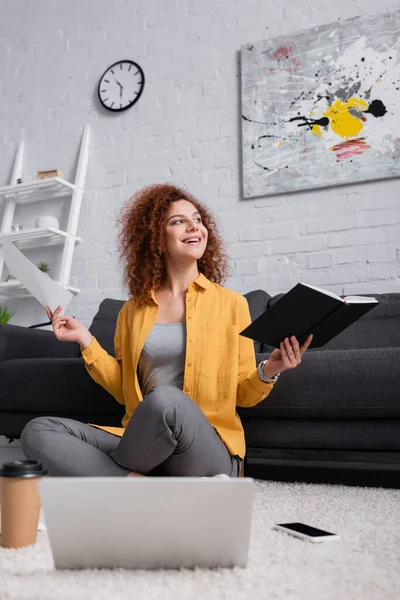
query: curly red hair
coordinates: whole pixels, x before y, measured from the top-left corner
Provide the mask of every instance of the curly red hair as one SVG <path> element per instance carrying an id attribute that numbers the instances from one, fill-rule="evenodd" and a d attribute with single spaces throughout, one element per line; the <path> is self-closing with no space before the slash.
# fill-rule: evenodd
<path id="1" fill-rule="evenodd" d="M 154 184 L 140 190 L 126 203 L 121 212 L 117 222 L 120 229 L 118 246 L 123 267 L 124 283 L 131 295 L 139 306 L 145 304 L 151 299 L 150 291 L 159 289 L 165 276 L 165 265 L 164 261 L 165 245 L 165 218 L 168 206 L 172 202 L 180 200 L 186 200 L 192 203 L 200 214 L 204 225 L 208 231 L 208 241 L 206 249 L 202 257 L 198 262 L 199 272 L 203 273 L 209 280 L 218 283 L 224 282 L 228 274 L 228 262 L 223 247 L 223 243 L 212 215 L 203 204 L 186 191 L 176 186 L 169 184 Z"/>

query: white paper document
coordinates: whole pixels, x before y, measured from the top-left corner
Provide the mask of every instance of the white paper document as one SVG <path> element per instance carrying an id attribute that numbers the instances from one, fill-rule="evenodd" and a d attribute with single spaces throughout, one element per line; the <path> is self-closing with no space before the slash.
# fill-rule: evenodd
<path id="1" fill-rule="evenodd" d="M 74 295 L 61 285 L 54 281 L 29 261 L 20 250 L 17 249 L 13 243 L 9 241 L 6 237 L 2 237 L 4 260 L 10 273 L 24 285 L 24 286 L 39 302 L 44 307 L 48 306 L 53 313 L 58 305 L 62 306 L 62 313 L 63 315 Z"/>

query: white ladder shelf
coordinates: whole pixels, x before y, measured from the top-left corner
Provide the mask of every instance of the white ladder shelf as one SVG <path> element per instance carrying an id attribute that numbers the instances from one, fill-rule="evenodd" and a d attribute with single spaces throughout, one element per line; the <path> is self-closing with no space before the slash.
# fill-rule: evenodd
<path id="1" fill-rule="evenodd" d="M 76 173 L 75 182 L 71 183 L 61 178 L 57 177 L 17 184 L 17 180 L 22 177 L 24 149 L 24 142 L 20 141 L 14 162 L 10 185 L 0 188 L 0 203 L 5 202 L 4 212 L 0 229 L 0 296 L 6 296 L 16 298 L 32 296 L 18 280 L 1 281 L 4 270 L 4 259 L 1 244 L 1 237 L 6 237 L 16 245 L 21 251 L 41 247 L 63 245 L 63 250 L 59 275 L 56 281 L 75 294 L 79 293 L 79 289 L 69 286 L 75 244 L 81 241 L 77 233 L 88 163 L 90 139 L 90 129 L 87 124 L 83 130 Z M 65 231 L 50 227 L 42 229 L 38 228 L 21 230 L 16 232 L 12 229 L 16 206 L 30 203 L 65 198 L 70 198 L 70 206 L 67 226 Z"/>

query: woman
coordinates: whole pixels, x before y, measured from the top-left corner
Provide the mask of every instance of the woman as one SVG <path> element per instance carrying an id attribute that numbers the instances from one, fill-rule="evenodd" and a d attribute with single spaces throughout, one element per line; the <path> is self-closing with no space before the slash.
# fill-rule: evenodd
<path id="1" fill-rule="evenodd" d="M 120 251 L 124 266 L 124 280 L 130 296 L 118 315 L 115 337 L 115 359 L 106 352 L 83 324 L 71 317 L 60 315 L 61 306 L 53 314 L 47 309 L 57 340 L 79 342 L 88 374 L 126 408 L 121 429 L 94 426 L 63 418 L 37 418 L 26 425 L 21 438 L 22 447 L 28 458 L 43 462 L 50 475 L 75 476 L 126 476 L 131 475 L 212 476 L 223 474 L 233 477 L 240 476 L 245 450 L 244 431 L 235 406 L 252 407 L 270 394 L 279 373 L 296 367 L 311 341 L 311 335 L 301 347 L 295 338 L 286 338 L 264 363 L 256 367 L 253 341 L 238 334 L 251 323 L 247 301 L 242 295 L 219 286 L 227 274 L 227 262 L 215 224 L 208 210 L 187 192 L 172 185 L 158 184 L 139 191 L 125 207 L 120 216 Z"/>

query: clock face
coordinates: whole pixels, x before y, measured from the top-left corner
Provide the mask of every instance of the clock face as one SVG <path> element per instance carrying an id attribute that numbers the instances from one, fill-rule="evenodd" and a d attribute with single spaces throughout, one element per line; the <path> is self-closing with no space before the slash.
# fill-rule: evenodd
<path id="1" fill-rule="evenodd" d="M 109 110 L 119 112 L 127 109 L 137 102 L 141 95 L 144 87 L 145 80 L 143 71 L 137 63 L 129 60 L 121 60 L 114 64 L 106 70 L 100 80 L 98 88 L 98 96 L 103 106 Z"/>

